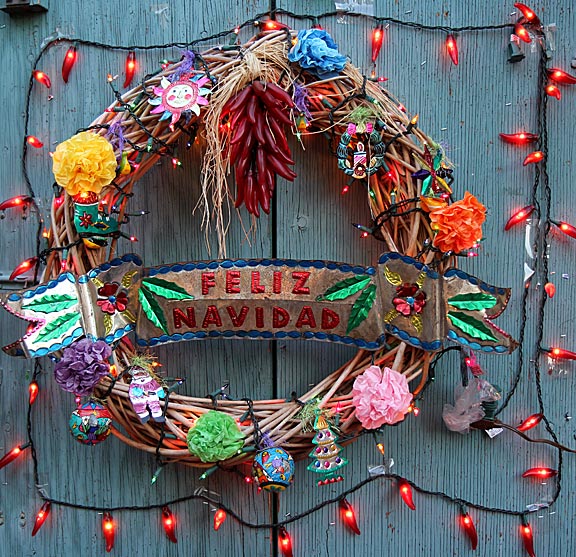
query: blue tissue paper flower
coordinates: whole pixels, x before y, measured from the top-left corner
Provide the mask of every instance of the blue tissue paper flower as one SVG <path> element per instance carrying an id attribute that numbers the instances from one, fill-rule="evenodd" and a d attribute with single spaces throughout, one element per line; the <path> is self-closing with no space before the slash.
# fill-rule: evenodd
<path id="1" fill-rule="evenodd" d="M 320 77 L 326 78 L 339 72 L 344 68 L 346 61 L 346 57 L 339 53 L 337 45 L 329 34 L 325 30 L 317 29 L 311 29 L 309 30 L 300 30 L 297 36 L 297 42 L 288 55 L 288 59 L 292 62 L 298 62 L 302 68 L 312 70 Z"/>

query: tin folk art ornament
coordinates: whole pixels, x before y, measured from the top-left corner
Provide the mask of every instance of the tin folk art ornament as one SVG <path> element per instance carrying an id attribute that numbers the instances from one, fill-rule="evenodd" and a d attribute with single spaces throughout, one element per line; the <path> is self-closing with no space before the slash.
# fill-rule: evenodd
<path id="1" fill-rule="evenodd" d="M 252 470 L 252 474 L 260 488 L 268 491 L 279 492 L 283 491 L 294 481 L 294 462 L 292 456 L 286 451 L 279 447 L 268 447 L 258 452 L 254 458 Z"/>
<path id="2" fill-rule="evenodd" d="M 110 425 L 112 421 L 111 413 L 100 403 L 93 401 L 89 401 L 73 411 L 69 421 L 69 427 L 72 434 L 75 439 L 80 442 L 89 445 L 94 445 L 106 439 L 110 433 Z"/>

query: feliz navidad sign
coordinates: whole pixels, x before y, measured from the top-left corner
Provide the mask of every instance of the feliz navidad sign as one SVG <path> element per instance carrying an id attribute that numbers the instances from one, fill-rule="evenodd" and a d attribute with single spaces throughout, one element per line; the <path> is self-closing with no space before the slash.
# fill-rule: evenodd
<path id="1" fill-rule="evenodd" d="M 385 345 L 387 333 L 423 350 L 440 350 L 446 338 L 486 352 L 506 352 L 516 348 L 513 339 L 490 322 L 506 308 L 510 290 L 491 286 L 457 269 L 451 269 L 442 275 L 412 258 L 396 253 L 385 253 L 374 268 L 322 261 L 281 259 L 227 260 L 181 263 L 144 269 L 138 256 L 128 255 L 111 261 L 79 277 L 67 272 L 44 284 L 6 296 L 0 303 L 11 313 L 31 323 L 25 337 L 3 349 L 13 356 L 40 357 L 64 348 L 83 336 L 103 340 L 111 344 L 135 330 L 138 345 L 144 347 L 170 342 L 211 338 L 289 339 L 312 339 L 345 343 L 372 350 Z"/>

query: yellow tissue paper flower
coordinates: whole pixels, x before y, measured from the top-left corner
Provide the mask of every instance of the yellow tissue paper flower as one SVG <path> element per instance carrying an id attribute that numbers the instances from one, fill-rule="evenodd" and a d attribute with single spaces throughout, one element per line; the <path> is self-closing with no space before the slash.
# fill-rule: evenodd
<path id="1" fill-rule="evenodd" d="M 117 163 L 112 145 L 104 137 L 88 132 L 81 132 L 58 145 L 53 156 L 53 172 L 57 183 L 71 196 L 84 192 L 93 192 L 97 194 L 115 178 Z"/>

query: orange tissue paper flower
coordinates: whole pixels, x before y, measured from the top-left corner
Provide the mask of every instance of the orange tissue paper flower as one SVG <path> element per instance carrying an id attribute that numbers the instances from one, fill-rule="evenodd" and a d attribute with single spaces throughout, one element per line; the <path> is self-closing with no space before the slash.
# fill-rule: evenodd
<path id="1" fill-rule="evenodd" d="M 93 192 L 97 194 L 115 178 L 117 163 L 112 145 L 104 137 L 88 132 L 81 132 L 58 145 L 53 156 L 53 172 L 57 183 L 71 196 L 84 192 Z"/>
<path id="2" fill-rule="evenodd" d="M 445 207 L 439 208 L 430 212 L 432 227 L 436 234 L 433 241 L 433 245 L 443 252 L 453 251 L 458 252 L 472 248 L 476 242 L 482 238 L 482 225 L 485 220 L 486 207 L 471 193 L 466 192 L 463 199 Z"/>

